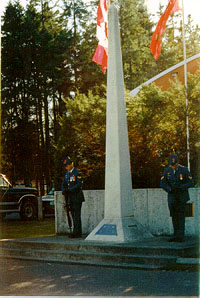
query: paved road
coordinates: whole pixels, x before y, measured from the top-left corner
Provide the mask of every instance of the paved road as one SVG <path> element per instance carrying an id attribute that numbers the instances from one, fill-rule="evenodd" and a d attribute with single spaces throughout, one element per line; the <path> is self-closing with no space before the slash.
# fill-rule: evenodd
<path id="1" fill-rule="evenodd" d="M 60 264 L 51 263 L 31 262 L 16 260 L 0 260 L 0 295 L 4 296 L 13 296 L 17 295 L 24 296 L 83 296 L 180 296 L 198 296 L 198 273 L 180 272 L 132 270 L 113 268 Z"/>

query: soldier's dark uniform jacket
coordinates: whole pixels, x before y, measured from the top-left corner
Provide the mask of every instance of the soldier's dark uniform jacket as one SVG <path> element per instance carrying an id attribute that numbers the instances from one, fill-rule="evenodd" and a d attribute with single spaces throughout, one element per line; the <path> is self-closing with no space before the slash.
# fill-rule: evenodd
<path id="1" fill-rule="evenodd" d="M 160 185 L 168 194 L 168 205 L 171 217 L 172 217 L 172 221 L 174 233 L 173 238 L 169 239 L 169 241 L 180 242 L 184 241 L 185 223 L 185 216 L 186 204 L 188 200 L 189 202 L 189 197 L 188 188 L 192 186 L 193 182 L 192 177 L 187 167 L 182 166 L 178 164 L 178 157 L 173 153 L 170 157 L 169 162 L 170 166 L 165 169 L 160 181 Z"/>
<path id="2" fill-rule="evenodd" d="M 66 193 L 71 201 L 73 201 L 73 203 L 83 202 L 84 200 L 84 196 L 81 188 L 82 186 L 83 181 L 81 173 L 75 168 L 73 168 L 71 172 L 66 171 L 61 187 L 61 190 Z"/>
<path id="3" fill-rule="evenodd" d="M 83 201 L 85 201 L 82 189 L 81 189 L 83 181 L 81 173 L 75 168 L 74 168 L 70 171 L 66 171 L 61 187 L 62 192 L 65 197 L 66 203 L 71 212 L 73 220 L 73 234 L 71 235 L 79 237 L 82 235 L 81 212 L 81 206 Z"/>
<path id="4" fill-rule="evenodd" d="M 161 178 L 160 185 L 167 193 L 168 191 L 168 199 L 169 203 L 175 200 L 177 200 L 184 203 L 185 202 L 189 201 L 189 197 L 188 188 L 192 187 L 193 185 L 193 180 L 188 168 L 180 165 L 179 164 L 175 172 L 172 167 L 169 167 L 165 168 L 164 172 Z"/>

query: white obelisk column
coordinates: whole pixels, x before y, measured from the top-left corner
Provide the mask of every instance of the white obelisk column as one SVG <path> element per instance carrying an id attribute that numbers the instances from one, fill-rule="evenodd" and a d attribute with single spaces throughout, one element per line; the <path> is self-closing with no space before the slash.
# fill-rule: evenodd
<path id="1" fill-rule="evenodd" d="M 132 185 L 131 179 L 130 160 L 126 111 L 126 107 L 124 93 L 124 83 L 121 51 L 119 25 L 118 20 L 118 13 L 114 4 L 112 4 L 109 9 L 108 24 L 108 39 L 109 43 L 108 48 L 108 62 L 107 85 L 107 98 L 106 133 L 106 164 L 105 187 L 105 195 L 104 218 L 100 223 L 89 235 L 85 240 L 107 241 L 124 242 L 131 241 L 143 238 L 151 237 L 153 236 L 134 219 L 133 212 Z"/>

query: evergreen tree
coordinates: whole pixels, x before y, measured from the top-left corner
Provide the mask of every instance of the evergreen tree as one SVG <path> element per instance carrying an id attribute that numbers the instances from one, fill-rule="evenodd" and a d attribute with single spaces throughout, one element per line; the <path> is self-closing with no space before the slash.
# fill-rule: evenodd
<path id="1" fill-rule="evenodd" d="M 25 12 L 19 3 L 9 5 L 4 16 L 2 50 L 3 61 L 2 65 L 3 77 L 3 114 L 4 132 L 7 136 L 10 132 L 11 138 L 18 139 L 13 137 L 17 131 L 24 131 L 27 135 L 36 136 L 35 144 L 37 144 L 37 152 L 33 152 L 29 149 L 30 143 L 29 138 L 23 138 L 27 141 L 22 140 L 21 150 L 30 154 L 26 156 L 22 154 L 14 159 L 11 156 L 14 148 L 10 148 L 10 156 L 7 152 L 7 159 L 12 161 L 10 168 L 13 173 L 16 173 L 17 166 L 14 160 L 19 160 L 19 163 L 23 169 L 18 170 L 20 174 L 16 179 L 23 179 L 26 185 L 30 184 L 33 172 L 36 177 L 33 177 L 39 182 L 42 194 L 44 190 L 44 177 L 47 185 L 50 186 L 52 173 L 50 172 L 51 154 L 53 144 L 50 139 L 51 119 L 54 115 L 54 133 L 56 136 L 56 129 L 57 119 L 59 115 L 61 99 L 61 87 L 66 79 L 65 75 L 66 71 L 65 66 L 65 53 L 68 46 L 70 37 L 68 32 L 64 31 L 57 18 L 50 10 L 47 3 L 45 3 L 41 13 L 36 11 L 35 5 L 38 1 L 32 1 Z M 51 101 L 53 103 L 54 113 L 52 114 L 49 109 Z M 35 165 L 29 162 L 36 156 Z M 20 126 L 20 130 L 16 130 L 16 126 Z M 23 158 L 23 162 L 20 163 L 21 158 Z M 28 123 L 33 122 L 34 126 Z M 8 136 L 7 141 L 11 139 Z M 6 143 L 5 148 L 9 145 Z"/>
<path id="2" fill-rule="evenodd" d="M 6 135 L 7 140 L 17 140 L 13 147 L 9 147 L 9 142 L 6 146 L 7 150 L 6 158 L 12 163 L 12 177 L 15 178 L 17 172 L 19 173 L 19 178 L 24 180 L 25 185 L 30 185 L 31 179 L 30 156 L 32 152 L 29 138 L 24 137 L 31 135 L 30 124 L 32 114 L 32 110 L 34 103 L 29 91 L 29 85 L 31 85 L 31 72 L 30 49 L 30 39 L 26 39 L 27 34 L 23 25 L 24 19 L 24 12 L 18 1 L 15 5 L 9 4 L 4 17 L 4 23 L 2 27 L 3 36 L 2 43 L 2 66 L 3 80 L 2 84 L 3 96 L 2 106 L 3 112 L 3 135 Z M 23 159 L 23 163 L 21 163 L 21 171 L 18 171 L 14 161 L 19 161 L 21 152 L 24 152 Z M 19 138 L 18 131 L 22 133 L 21 138 Z M 12 157 L 13 153 L 15 155 L 14 160 Z"/>
<path id="3" fill-rule="evenodd" d="M 13 181 L 24 180 L 25 185 L 30 185 L 34 179 L 43 194 L 45 184 L 50 188 L 54 176 L 59 189 L 59 178 L 62 172 L 61 162 L 67 153 L 84 169 L 87 188 L 104 187 L 105 127 L 105 93 L 106 75 L 102 75 L 101 68 L 91 61 L 97 45 L 96 34 L 96 15 L 98 0 L 87 2 L 80 0 L 63 0 L 64 6 L 58 10 L 56 0 L 30 0 L 26 9 L 22 8 L 18 1 L 8 5 L 3 18 L 2 37 L 2 101 L 3 139 L 4 169 Z M 134 187 L 157 187 L 161 170 L 160 164 L 166 164 L 173 145 L 182 152 L 183 161 L 186 161 L 185 98 L 183 86 L 176 82 L 170 90 L 163 92 L 156 86 L 145 86 L 137 97 L 131 98 L 127 97 L 127 104 L 131 157 Z M 155 62 L 149 48 L 153 30 L 153 26 L 144 4 L 144 0 L 116 0 L 119 10 L 122 51 L 124 68 L 125 84 L 128 89 L 133 89 L 156 74 L 181 61 L 183 57 L 180 16 L 176 14 L 170 18 L 167 24 L 162 43 L 162 51 L 159 59 Z M 190 113 L 190 131 L 191 165 L 196 177 L 198 171 L 195 161 L 198 153 L 195 145 L 198 141 L 199 133 L 198 125 L 199 83 L 199 72 L 191 77 L 188 90 Z M 199 26 L 194 26 L 190 16 L 186 25 L 186 36 L 187 58 L 199 52 Z M 172 106 L 175 113 L 171 113 Z"/>
<path id="4" fill-rule="evenodd" d="M 144 0 L 127 0 L 123 1 L 119 0 L 118 2 L 119 8 L 119 14 L 121 33 L 121 41 L 124 72 L 125 85 L 129 90 L 133 89 L 148 79 L 152 74 L 152 67 L 155 66 L 155 62 L 152 58 L 152 56 L 149 49 L 151 32 L 152 28 L 152 23 L 148 14 L 147 9 L 144 5 Z"/>
<path id="5" fill-rule="evenodd" d="M 77 163 L 83 173 L 85 182 L 84 183 L 84 187 L 89 189 L 102 188 L 104 187 L 105 156 L 105 109 L 106 111 L 105 97 L 100 97 L 89 92 L 87 96 L 78 92 L 73 100 L 65 100 L 66 104 L 67 114 L 62 117 L 60 125 L 61 127 L 61 132 L 58 144 L 55 146 L 56 150 L 55 156 L 57 167 L 55 174 L 56 187 L 60 187 L 62 172 L 62 161 L 66 156 L 70 156 L 73 161 Z"/>

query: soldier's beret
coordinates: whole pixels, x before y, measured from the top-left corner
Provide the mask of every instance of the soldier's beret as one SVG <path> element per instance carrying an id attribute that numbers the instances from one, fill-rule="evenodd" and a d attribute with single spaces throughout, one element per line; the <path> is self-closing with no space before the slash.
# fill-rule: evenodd
<path id="1" fill-rule="evenodd" d="M 70 157 L 67 156 L 64 160 L 63 163 L 64 166 L 72 164 L 72 162 L 70 158 Z"/>
<path id="2" fill-rule="evenodd" d="M 169 161 L 170 166 L 171 165 L 175 165 L 178 161 L 178 157 L 174 154 L 171 154 Z"/>

